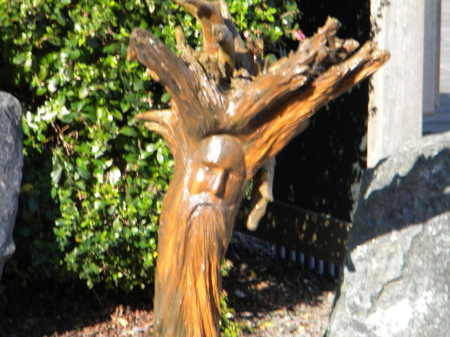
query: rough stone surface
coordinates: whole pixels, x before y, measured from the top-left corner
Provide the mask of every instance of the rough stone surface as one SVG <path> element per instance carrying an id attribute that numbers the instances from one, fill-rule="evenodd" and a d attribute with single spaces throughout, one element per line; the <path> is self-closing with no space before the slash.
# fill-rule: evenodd
<path id="1" fill-rule="evenodd" d="M 350 236 L 343 277 L 325 337 L 373 337 L 377 336 L 396 337 L 450 336 L 450 330 L 450 172 L 450 132 L 425 137 L 404 147 L 397 153 L 383 160 L 375 168 L 365 172 Z"/>
<path id="2" fill-rule="evenodd" d="M 23 163 L 22 144 L 23 135 L 21 117 L 22 119 L 22 109 L 18 100 L 9 94 L 0 91 L 0 280 L 2 273 L 4 264 L 11 256 L 15 252 L 15 247 L 12 234 L 18 207 L 18 197 L 20 190 Z"/>

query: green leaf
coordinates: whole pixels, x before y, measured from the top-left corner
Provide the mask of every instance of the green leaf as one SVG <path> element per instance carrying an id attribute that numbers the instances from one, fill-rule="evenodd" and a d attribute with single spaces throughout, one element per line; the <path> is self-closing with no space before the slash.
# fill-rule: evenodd
<path id="1" fill-rule="evenodd" d="M 67 124 L 73 121 L 73 120 L 75 116 L 75 114 L 74 113 L 70 113 L 66 115 L 60 120 L 64 123 Z"/>
<path id="2" fill-rule="evenodd" d="M 126 1 L 125 5 L 125 9 L 128 11 L 132 11 L 134 7 L 134 0 L 128 0 L 130 1 Z"/>
<path id="3" fill-rule="evenodd" d="M 109 113 L 112 116 L 116 119 L 120 121 L 124 120 L 123 119 L 122 114 L 116 109 L 112 109 L 114 110 L 110 110 Z"/>
<path id="4" fill-rule="evenodd" d="M 86 166 L 79 166 L 77 169 L 78 172 L 81 177 L 85 180 L 89 180 L 90 178 L 90 174 Z"/>
<path id="5" fill-rule="evenodd" d="M 110 184 L 114 186 L 120 181 L 121 177 L 121 172 L 119 168 L 118 167 L 114 167 L 110 169 L 109 174 L 109 180 Z"/>
<path id="6" fill-rule="evenodd" d="M 79 49 L 77 48 L 75 48 L 70 50 L 69 55 L 71 59 L 76 60 L 79 58 L 81 54 Z"/>
<path id="7" fill-rule="evenodd" d="M 135 163 L 137 162 L 137 158 L 136 158 L 135 154 L 131 153 L 129 153 L 125 155 L 124 158 L 125 159 L 127 163 Z"/>
<path id="8" fill-rule="evenodd" d="M 84 119 L 88 120 L 92 123 L 96 123 L 97 119 L 97 116 L 95 112 L 93 111 L 86 111 L 81 115 L 85 118 Z"/>
<path id="9" fill-rule="evenodd" d="M 125 135 L 125 136 L 136 137 L 138 136 L 138 134 L 133 127 L 127 126 L 123 126 L 119 131 L 119 133 Z"/>
<path id="10" fill-rule="evenodd" d="M 164 157 L 161 151 L 159 150 L 161 149 L 158 149 L 157 154 L 157 160 L 159 164 L 162 164 L 164 161 Z"/>
<path id="11" fill-rule="evenodd" d="M 57 227 L 61 227 L 66 225 L 66 220 L 62 218 L 59 218 L 55 220 L 55 224 Z"/>
<path id="12" fill-rule="evenodd" d="M 99 274 L 100 273 L 100 269 L 99 266 L 94 263 L 91 263 L 90 266 L 91 271 L 96 274 Z"/>
<path id="13" fill-rule="evenodd" d="M 157 148 L 155 144 L 153 143 L 151 143 L 146 146 L 146 151 L 151 152 L 149 153 L 153 153 Z"/>
<path id="14" fill-rule="evenodd" d="M 27 60 L 27 54 L 25 53 L 21 53 L 17 55 L 13 58 L 13 62 L 15 65 L 19 65 L 23 63 Z"/>
<path id="15" fill-rule="evenodd" d="M 45 94 L 46 92 L 47 94 L 47 88 L 45 87 L 39 87 L 36 91 L 36 95 L 39 96 L 41 96 Z"/>
<path id="16" fill-rule="evenodd" d="M 171 97 L 170 93 L 166 92 L 161 96 L 161 102 L 164 103 L 168 103 L 170 101 Z"/>
<path id="17" fill-rule="evenodd" d="M 55 187 L 52 187 L 50 191 L 51 198 L 54 200 L 56 198 L 57 192 L 57 191 Z"/>
<path id="18" fill-rule="evenodd" d="M 76 182 L 75 180 L 75 185 L 77 186 L 79 190 L 85 191 L 86 190 L 86 186 L 85 181 L 81 180 L 77 180 Z"/>
<path id="19" fill-rule="evenodd" d="M 62 166 L 60 164 L 56 164 L 53 168 L 53 170 L 50 175 L 52 180 L 54 184 L 58 184 L 62 174 L 63 170 Z"/>
<path id="20" fill-rule="evenodd" d="M 127 112 L 129 110 L 130 106 L 130 102 L 126 101 L 128 100 L 125 100 L 121 101 L 120 105 L 123 113 Z"/>
<path id="21" fill-rule="evenodd" d="M 78 92 L 79 99 L 83 99 L 87 97 L 89 93 L 89 91 L 87 87 L 88 86 L 83 86 L 83 88 L 82 86 Z"/>
<path id="22" fill-rule="evenodd" d="M 61 39 L 58 37 L 52 37 L 48 40 L 52 45 L 57 46 L 61 46 L 62 42 L 61 44 Z"/>
<path id="23" fill-rule="evenodd" d="M 58 10 L 56 13 L 56 19 L 59 24 L 64 27 L 65 27 L 66 23 L 66 21 L 64 15 Z"/>

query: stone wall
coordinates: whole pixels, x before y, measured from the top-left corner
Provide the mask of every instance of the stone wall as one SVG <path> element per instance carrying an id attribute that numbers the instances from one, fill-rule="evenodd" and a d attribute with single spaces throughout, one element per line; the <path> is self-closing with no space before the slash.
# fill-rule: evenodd
<path id="1" fill-rule="evenodd" d="M 450 283 L 450 132 L 425 137 L 404 147 L 397 153 L 379 162 L 376 168 L 365 171 L 350 235 L 343 277 L 326 336 L 331 337 L 383 336 L 396 337 L 448 336 L 450 329 Z"/>

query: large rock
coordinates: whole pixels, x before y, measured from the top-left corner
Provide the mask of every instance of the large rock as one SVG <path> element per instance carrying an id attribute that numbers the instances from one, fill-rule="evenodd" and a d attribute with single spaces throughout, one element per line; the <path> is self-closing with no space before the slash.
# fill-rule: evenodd
<path id="1" fill-rule="evenodd" d="M 0 280 L 5 261 L 11 257 L 15 250 L 15 246 L 12 236 L 13 229 L 17 212 L 19 194 L 21 182 L 23 161 L 22 146 L 22 141 L 23 135 L 21 117 L 22 119 L 22 111 L 21 106 L 18 100 L 9 94 L 0 91 Z"/>
<path id="2" fill-rule="evenodd" d="M 365 172 L 351 231 L 343 278 L 325 337 L 370 337 L 375 336 L 398 337 L 450 336 L 450 133 L 428 136 L 405 147 L 396 154 L 384 159 L 375 168 Z"/>

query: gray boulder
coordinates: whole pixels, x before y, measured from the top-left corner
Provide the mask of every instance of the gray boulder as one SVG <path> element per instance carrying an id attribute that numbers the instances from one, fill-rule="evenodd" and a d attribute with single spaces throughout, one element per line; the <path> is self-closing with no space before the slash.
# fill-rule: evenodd
<path id="1" fill-rule="evenodd" d="M 12 234 L 18 207 L 18 198 L 20 191 L 23 164 L 22 143 L 23 134 L 22 127 L 22 109 L 18 100 L 11 95 L 0 91 L 0 280 L 5 262 L 5 261 L 11 257 L 15 250 Z"/>
<path id="2" fill-rule="evenodd" d="M 370 337 L 374 336 L 399 337 L 450 336 L 450 137 L 450 133 L 427 136 L 404 147 L 397 153 L 383 160 L 373 169 L 367 170 L 364 174 L 350 236 L 343 277 L 325 337 Z"/>

